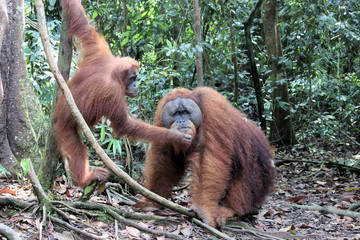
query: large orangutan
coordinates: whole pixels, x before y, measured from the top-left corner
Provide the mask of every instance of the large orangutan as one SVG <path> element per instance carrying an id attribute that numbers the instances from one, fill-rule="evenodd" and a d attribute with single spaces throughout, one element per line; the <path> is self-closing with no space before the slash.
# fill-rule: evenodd
<path id="1" fill-rule="evenodd" d="M 192 208 L 204 222 L 212 226 L 222 225 L 226 219 L 235 215 L 242 216 L 261 206 L 274 185 L 276 171 L 273 164 L 273 156 L 267 138 L 254 122 L 248 119 L 218 92 L 210 88 L 200 87 L 193 91 L 182 89 L 173 90 L 159 102 L 155 116 L 154 125 L 179 130 L 192 135 L 193 141 L 191 145 L 185 147 L 170 143 L 159 142 L 153 143 L 147 154 L 144 172 L 144 185 L 150 190 L 164 197 L 169 198 L 173 187 L 181 180 L 187 167 L 191 168 L 191 178 L 190 189 L 192 200 Z"/>
<path id="2" fill-rule="evenodd" d="M 127 113 L 127 104 L 125 96 L 133 97 L 137 95 L 138 88 L 136 84 L 136 80 L 138 73 L 138 63 L 130 57 L 116 57 L 112 54 L 106 41 L 102 35 L 96 32 L 94 26 L 90 25 L 84 10 L 79 0 L 62 0 L 63 6 L 69 20 L 70 35 L 75 35 L 82 45 L 82 52 L 83 58 L 78 69 L 68 84 L 77 106 L 82 114 L 89 127 L 93 127 L 103 116 L 107 117 L 111 122 L 113 132 L 117 137 L 125 135 L 150 141 L 167 141 L 176 144 L 185 145 L 191 143 L 191 136 L 178 131 L 149 125 L 139 120 L 129 117 Z M 72 172 L 74 180 L 78 186 L 83 188 L 95 180 L 104 181 L 108 176 L 108 171 L 103 168 L 94 168 L 89 172 L 88 152 L 73 116 L 70 112 L 62 94 L 59 99 L 53 115 L 55 122 L 54 128 L 56 135 L 59 149 L 63 156 L 68 159 L 70 168 Z"/>

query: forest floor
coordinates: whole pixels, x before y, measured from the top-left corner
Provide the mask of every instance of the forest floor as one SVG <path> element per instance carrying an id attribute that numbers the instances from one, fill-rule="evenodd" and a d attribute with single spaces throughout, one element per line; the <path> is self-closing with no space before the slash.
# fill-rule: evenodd
<path id="1" fill-rule="evenodd" d="M 267 233 L 273 233 L 274 239 L 360 239 L 360 218 L 354 219 L 350 217 L 299 208 L 292 205 L 307 205 L 332 206 L 338 209 L 345 209 L 360 200 L 360 172 L 349 171 L 336 167 L 318 164 L 299 162 L 283 163 L 277 168 L 278 172 L 276 187 L 274 191 L 269 197 L 257 216 L 246 219 L 248 224 Z M 187 239 L 218 239 L 208 231 L 194 224 L 187 218 L 169 210 L 162 210 L 148 209 L 147 212 L 126 204 L 118 196 L 112 195 L 112 205 L 124 211 L 142 213 L 161 216 L 165 218 L 164 220 L 136 220 L 140 225 L 153 229 L 176 234 Z M 14 229 L 20 234 L 22 239 L 38 239 L 41 216 L 32 212 L 22 212 L 6 206 L 0 206 L 0 222 Z M 94 234 L 98 232 L 105 239 L 115 239 L 115 232 L 114 221 L 94 218 L 87 218 L 78 214 L 72 213 L 70 223 L 74 226 Z M 31 191 L 31 186 L 27 181 L 20 183 L 16 180 L 12 180 L 8 178 L 0 178 L 0 197 L 9 196 L 24 200 L 35 198 Z M 259 234 L 238 228 L 239 219 L 230 219 L 223 231 L 234 239 L 270 239 Z M 46 231 L 44 227 L 44 239 L 90 239 L 80 235 L 73 237 L 68 230 L 48 221 Z M 118 233 L 119 239 L 169 239 L 164 237 L 155 236 L 122 224 L 119 228 Z M 56 192 L 64 202 L 73 202 L 82 194 L 78 188 L 64 185 L 60 178 L 57 183 Z M 187 188 L 174 192 L 173 200 L 181 205 L 185 205 L 189 202 L 190 196 Z M 107 194 L 91 197 L 90 201 L 109 205 Z M 288 155 L 281 153 L 285 157 L 294 157 Z M 91 226 L 80 224 L 85 222 Z M 301 156 L 296 156 L 300 159 L 305 159 Z M 305 156 L 309 159 L 313 156 Z"/>

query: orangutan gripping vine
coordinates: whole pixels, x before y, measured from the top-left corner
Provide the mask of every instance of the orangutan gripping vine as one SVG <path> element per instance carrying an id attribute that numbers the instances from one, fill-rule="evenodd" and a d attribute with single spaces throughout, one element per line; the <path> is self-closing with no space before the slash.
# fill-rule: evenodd
<path id="1" fill-rule="evenodd" d="M 102 35 L 96 32 L 94 26 L 90 25 L 85 12 L 79 0 L 63 0 L 62 3 L 69 20 L 70 32 L 70 36 L 75 35 L 82 45 L 82 60 L 78 69 L 68 84 L 76 104 L 88 125 L 92 128 L 104 115 L 111 121 L 114 134 L 118 137 L 124 135 L 128 135 L 132 137 L 144 139 L 150 141 L 165 141 L 181 145 L 186 145 L 191 143 L 191 137 L 179 131 L 153 126 L 136 119 L 129 117 L 127 113 L 127 104 L 125 96 L 136 97 L 138 89 L 136 82 L 139 67 L 137 62 L 129 57 L 116 57 L 112 54 L 106 41 Z M 108 176 L 108 171 L 103 168 L 94 168 L 89 172 L 88 152 L 76 123 L 68 108 L 63 95 L 61 95 L 53 115 L 55 122 L 54 128 L 58 144 L 58 148 L 64 157 L 68 158 L 70 169 L 72 172 L 74 180 L 78 186 L 83 188 L 95 180 L 104 181 Z"/>
<path id="2" fill-rule="evenodd" d="M 226 219 L 235 215 L 241 216 L 251 212 L 262 205 L 266 197 L 271 191 L 274 184 L 276 171 L 273 164 L 273 158 L 267 138 L 254 122 L 248 119 L 219 93 L 211 88 L 201 87 L 192 91 L 185 89 L 174 90 L 162 99 L 158 105 L 153 125 L 179 130 L 192 135 L 193 141 L 191 145 L 185 147 L 170 143 L 153 143 L 147 154 L 144 172 L 144 185 L 150 190 L 166 198 L 170 197 L 173 186 L 181 180 L 187 166 L 191 167 L 191 179 L 190 188 L 192 200 L 192 208 L 206 223 L 212 226 L 222 225 Z"/>

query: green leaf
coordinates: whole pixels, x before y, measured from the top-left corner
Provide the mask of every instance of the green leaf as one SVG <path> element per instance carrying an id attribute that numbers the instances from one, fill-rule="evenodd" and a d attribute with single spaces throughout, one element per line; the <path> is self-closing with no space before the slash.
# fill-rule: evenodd
<path id="1" fill-rule="evenodd" d="M 203 47 L 200 45 L 196 45 L 196 48 L 198 52 L 203 52 Z"/>
<path id="2" fill-rule="evenodd" d="M 104 124 L 101 128 L 100 136 L 101 135 L 100 141 L 103 142 L 105 138 L 105 127 Z"/>
<path id="3" fill-rule="evenodd" d="M 168 40 L 166 40 L 166 43 L 169 48 L 172 48 L 172 45 L 170 41 Z"/>
<path id="4" fill-rule="evenodd" d="M 194 58 L 193 57 L 193 52 L 191 51 L 187 51 L 187 54 L 190 59 Z"/>
<path id="5" fill-rule="evenodd" d="M 91 193 L 94 189 L 94 184 L 92 184 L 87 186 L 86 186 L 84 190 L 84 194 L 82 195 L 87 195 Z"/>
<path id="6" fill-rule="evenodd" d="M 128 44 L 129 39 L 127 38 L 125 38 L 121 43 L 121 47 L 123 47 L 127 42 Z"/>
<path id="7" fill-rule="evenodd" d="M 92 19 L 94 19 L 98 16 L 98 12 L 96 11 L 94 11 L 92 15 Z"/>
<path id="8" fill-rule="evenodd" d="M 30 168 L 30 164 L 29 159 L 23 159 L 20 163 L 21 166 L 23 171 L 22 176 L 24 176 L 28 173 Z"/>
<path id="9" fill-rule="evenodd" d="M 120 155 L 121 155 L 122 151 L 120 143 L 120 140 L 118 140 L 117 139 L 116 144 L 115 146 Z"/>
<path id="10" fill-rule="evenodd" d="M 113 149 L 112 147 L 113 155 L 114 157 L 116 154 L 116 143 L 117 141 L 118 140 L 114 139 L 112 141 Z"/>
<path id="11" fill-rule="evenodd" d="M 0 172 L 4 172 L 4 173 L 8 172 L 4 166 L 0 164 Z"/>
<path id="12" fill-rule="evenodd" d="M 49 2 L 50 6 L 54 6 L 56 2 L 56 0 L 49 0 Z"/>

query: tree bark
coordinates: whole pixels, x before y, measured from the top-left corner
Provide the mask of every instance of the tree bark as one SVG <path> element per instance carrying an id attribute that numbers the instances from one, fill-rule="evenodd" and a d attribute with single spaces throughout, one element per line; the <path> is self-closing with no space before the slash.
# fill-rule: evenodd
<path id="1" fill-rule="evenodd" d="M 252 77 L 257 101 L 259 117 L 261 128 L 264 131 L 266 131 L 266 120 L 264 116 L 264 104 L 263 100 L 261 87 L 259 74 L 258 73 L 254 56 L 254 51 L 251 38 L 251 28 L 253 20 L 255 17 L 255 15 L 258 11 L 263 1 L 264 0 L 259 0 L 254 9 L 247 20 L 244 24 L 245 34 L 246 46 L 247 50 L 246 52 L 249 59 L 250 65 L 250 73 Z"/>
<path id="2" fill-rule="evenodd" d="M 129 22 L 127 18 L 128 12 L 127 4 L 127 0 L 123 0 L 123 9 L 124 25 L 124 34 L 127 30 L 128 22 Z M 126 44 L 121 48 L 123 48 L 122 50 L 122 54 L 123 56 L 127 56 L 128 55 L 126 45 L 128 44 Z M 121 0 L 119 0 L 119 5 L 121 5 Z"/>
<path id="3" fill-rule="evenodd" d="M 0 0 L 0 54 L 1 52 L 2 43 L 3 41 L 5 32 L 8 25 L 9 20 L 8 19 L 7 8 L 6 1 L 4 0 Z M 2 83 L 1 78 L 1 74 L 0 77 L 0 106 L 2 102 L 4 95 Z"/>
<path id="4" fill-rule="evenodd" d="M 195 34 L 196 57 L 196 70 L 198 78 L 198 86 L 203 86 L 203 77 L 204 79 L 203 72 L 203 68 L 202 51 L 199 50 L 202 49 L 201 42 L 201 28 L 200 15 L 200 11 L 199 0 L 194 0 L 194 10 Z"/>
<path id="5" fill-rule="evenodd" d="M 279 58 L 282 57 L 282 48 L 280 31 L 277 25 L 278 17 L 277 0 L 265 0 L 263 4 L 264 13 L 263 17 L 263 21 L 265 40 L 267 50 L 271 69 L 270 75 L 272 80 L 273 96 L 272 95 L 273 105 L 273 120 L 270 129 L 270 139 L 272 142 L 284 145 L 293 145 L 296 141 L 295 135 L 292 124 L 289 105 L 281 106 L 279 101 L 289 104 L 288 86 L 284 79 L 286 79 L 286 73 L 278 63 Z"/>
<path id="6" fill-rule="evenodd" d="M 0 224 L 0 236 L 4 236 L 6 239 L 17 240 L 21 240 L 20 236 L 19 235 L 16 231 L 5 225 L 1 223 Z"/>
<path id="7" fill-rule="evenodd" d="M 44 145 L 46 122 L 37 97 L 36 96 L 32 85 L 26 77 L 26 68 L 25 57 L 23 48 L 24 36 L 24 9 L 22 0 L 9 0 L 7 9 L 9 22 L 7 30 L 5 34 L 0 55 L 0 64 L 1 78 L 5 96 L 0 107 L 0 162 L 5 168 L 11 172 L 16 172 L 15 166 L 18 160 L 28 158 L 32 159 L 36 168 L 38 168 L 41 157 L 40 148 L 38 147 Z"/>
<path id="8" fill-rule="evenodd" d="M 61 160 L 61 156 L 57 149 L 57 143 L 55 138 L 55 134 L 53 128 L 54 122 L 51 117 L 50 123 L 44 154 L 42 160 L 40 169 L 37 174 L 40 182 L 45 191 L 52 188 L 58 164 Z M 58 60 L 58 66 L 61 73 L 64 79 L 69 79 L 71 67 L 72 54 L 73 50 L 73 45 L 72 38 L 69 36 L 68 31 L 69 30 L 67 17 L 64 10 L 62 16 L 62 21 L 60 37 L 60 42 Z M 52 104 L 53 111 L 57 102 L 59 95 L 60 91 L 58 85 L 56 84 L 53 97 Z"/>

